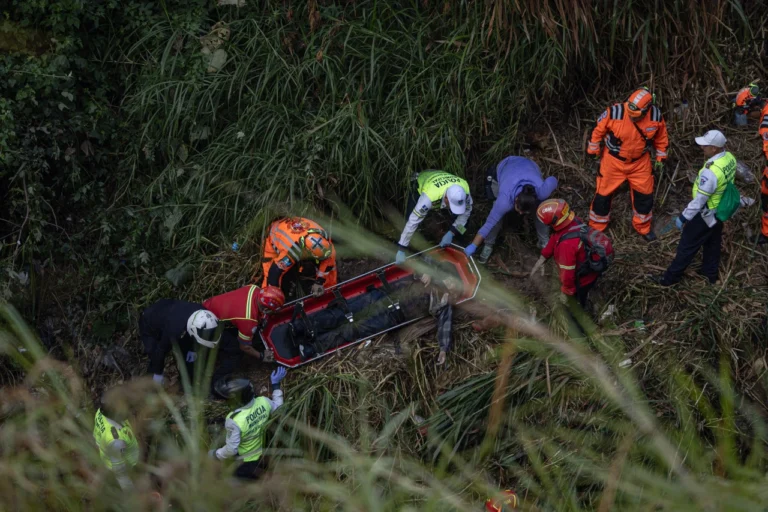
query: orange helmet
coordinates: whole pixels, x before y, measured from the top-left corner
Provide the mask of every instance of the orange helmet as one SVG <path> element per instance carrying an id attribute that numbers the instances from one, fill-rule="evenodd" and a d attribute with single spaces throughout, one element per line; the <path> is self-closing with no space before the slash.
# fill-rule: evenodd
<path id="1" fill-rule="evenodd" d="M 654 96 L 647 88 L 643 87 L 633 92 L 627 100 L 629 117 L 638 118 L 644 117 L 647 112 L 650 108 L 654 101 Z"/>
<path id="2" fill-rule="evenodd" d="M 502 492 L 504 498 L 500 501 L 496 499 L 492 498 L 487 499 L 485 503 L 485 509 L 489 512 L 507 512 L 517 508 L 518 502 L 518 498 L 514 491 L 510 490 L 506 490 Z"/>
<path id="3" fill-rule="evenodd" d="M 306 252 L 316 259 L 321 261 L 330 257 L 332 253 L 332 246 L 329 238 L 326 232 L 321 229 L 309 229 L 306 234 L 302 239 L 303 245 Z"/>
<path id="4" fill-rule="evenodd" d="M 267 313 L 271 313 L 282 307 L 285 302 L 285 296 L 282 290 L 277 287 L 269 285 L 261 289 L 257 298 L 258 304 L 261 310 Z"/>
<path id="5" fill-rule="evenodd" d="M 749 106 L 758 99 L 759 93 L 760 93 L 758 85 L 753 82 L 746 87 L 740 90 L 737 95 L 735 102 L 735 106 L 740 107 L 744 107 Z"/>
<path id="6" fill-rule="evenodd" d="M 536 213 L 539 220 L 544 224 L 553 227 L 554 231 L 559 231 L 567 226 L 573 220 L 575 216 L 574 212 L 570 210 L 568 203 L 562 199 L 548 199 L 540 204 Z"/>

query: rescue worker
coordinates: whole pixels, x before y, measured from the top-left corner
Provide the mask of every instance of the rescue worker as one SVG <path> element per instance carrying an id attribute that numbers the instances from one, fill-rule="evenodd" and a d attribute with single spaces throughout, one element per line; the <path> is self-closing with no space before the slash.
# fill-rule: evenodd
<path id="1" fill-rule="evenodd" d="M 588 266 L 583 265 L 587 262 L 587 254 L 583 243 L 579 236 L 571 237 L 561 240 L 566 234 L 579 231 L 584 223 L 571 211 L 567 202 L 562 199 L 548 199 L 540 204 L 536 213 L 537 217 L 544 225 L 552 227 L 554 234 L 544 248 L 530 275 L 534 275 L 548 259 L 553 258 L 558 266 L 563 303 L 569 297 L 574 297 L 582 307 L 586 307 L 588 295 L 596 283 L 599 276 L 598 272 L 590 271 Z"/>
<path id="2" fill-rule="evenodd" d="M 492 498 L 488 498 L 485 503 L 485 512 L 509 512 L 516 509 L 519 503 L 519 499 L 515 492 L 509 489 L 503 491 L 500 496 L 497 496 Z"/>
<path id="3" fill-rule="evenodd" d="M 759 88 L 753 83 L 739 92 L 735 104 L 735 115 L 743 114 L 743 124 L 746 125 L 746 116 L 753 108 L 757 107 L 761 108 L 760 115 L 760 123 L 758 132 L 762 140 L 762 150 L 766 161 L 764 167 L 761 179 L 761 232 L 752 242 L 762 245 L 768 242 L 768 101 L 759 97 Z"/>
<path id="4" fill-rule="evenodd" d="M 124 402 L 116 399 L 113 389 L 102 398 L 100 405 L 95 414 L 93 436 L 99 450 L 101 458 L 107 468 L 112 471 L 119 485 L 124 491 L 131 490 L 135 487 L 129 475 L 131 469 L 137 465 L 139 458 L 139 444 L 127 418 L 128 408 Z"/>
<path id="5" fill-rule="evenodd" d="M 213 385 L 230 375 L 235 369 L 240 360 L 240 355 L 244 353 L 261 361 L 268 362 L 274 360 L 273 354 L 269 349 L 262 353 L 253 347 L 253 337 L 260 326 L 265 317 L 283 306 L 285 302 L 285 296 L 281 289 L 274 286 L 267 286 L 261 289 L 255 285 L 248 285 L 230 292 L 212 297 L 203 302 L 203 307 L 215 314 L 222 321 L 230 322 L 236 328 L 238 333 L 236 337 L 229 331 L 225 330 L 219 352 L 219 363 L 213 375 L 212 380 Z"/>
<path id="6" fill-rule="evenodd" d="M 225 427 L 227 432 L 225 446 L 211 450 L 208 455 L 218 460 L 226 460 L 234 457 L 242 462 L 235 471 L 235 477 L 246 479 L 258 479 L 268 467 L 262 457 L 267 425 L 270 415 L 283 404 L 283 393 L 279 385 L 287 373 L 286 368 L 281 366 L 271 373 L 270 379 L 273 391 L 271 399 L 262 396 L 256 397 L 253 385 L 248 379 L 237 379 L 221 383 L 217 387 L 218 393 L 223 397 L 239 401 L 239 407 L 226 416 Z"/>
<path id="7" fill-rule="evenodd" d="M 440 247 L 445 247 L 451 244 L 455 235 L 463 234 L 472 210 L 472 200 L 469 186 L 466 180 L 444 171 L 432 170 L 417 174 L 409 198 L 407 210 L 411 212 L 399 239 L 395 263 L 402 264 L 406 258 L 406 251 L 419 225 L 430 211 L 448 208 L 456 218 L 450 230 L 444 234 L 440 242 Z"/>
<path id="8" fill-rule="evenodd" d="M 586 151 L 599 165 L 595 194 L 591 207 L 589 225 L 594 229 L 602 231 L 609 225 L 612 196 L 625 181 L 629 181 L 633 211 L 633 227 L 647 241 L 651 242 L 657 239 L 652 229 L 652 218 L 654 179 L 652 172 L 651 153 L 655 153 L 653 170 L 661 170 L 667 157 L 668 137 L 666 126 L 661 111 L 654 103 L 654 96 L 644 87 L 633 92 L 626 102 L 614 104 L 599 117 Z"/>
<path id="9" fill-rule="evenodd" d="M 264 251 L 262 263 L 263 275 L 262 287 L 274 286 L 282 289 L 290 297 L 293 291 L 290 287 L 298 283 L 299 276 L 311 276 L 314 282 L 310 292 L 315 296 L 321 296 L 324 289 L 337 284 L 336 252 L 334 246 L 328 233 L 314 221 L 299 217 L 277 219 L 270 226 L 264 245 Z"/>
<path id="10" fill-rule="evenodd" d="M 162 299 L 141 312 L 139 323 L 139 332 L 145 352 L 149 357 L 148 373 L 153 375 L 154 382 L 162 384 L 166 356 L 176 344 L 185 358 L 187 374 L 191 380 L 193 372 L 193 364 L 197 358 L 195 342 L 209 348 L 214 348 L 219 341 L 221 335 L 217 332 L 218 318 L 200 304 L 178 300 Z"/>
<path id="11" fill-rule="evenodd" d="M 486 263 L 491 255 L 506 214 L 513 210 L 519 215 L 527 215 L 533 213 L 541 202 L 550 196 L 557 186 L 557 178 L 550 176 L 544 180 L 537 164 L 531 160 L 517 156 L 509 156 L 500 162 L 487 177 L 489 185 L 487 192 L 495 201 L 486 221 L 465 251 L 468 256 L 473 255 L 480 244 L 485 244 L 477 260 L 481 263 Z M 545 247 L 549 239 L 549 228 L 541 223 L 536 216 L 533 216 L 538 239 L 539 248 Z"/>
<path id="12" fill-rule="evenodd" d="M 693 198 L 676 220 L 676 226 L 682 233 L 675 258 L 662 276 L 658 276 L 653 279 L 662 286 L 670 286 L 679 282 L 686 269 L 692 261 L 699 249 L 703 247 L 703 263 L 698 273 L 707 279 L 710 284 L 715 284 L 718 278 L 723 224 L 716 216 L 718 207 L 728 184 L 734 181 L 738 160 L 729 152 L 725 151 L 726 138 L 719 130 L 710 130 L 702 136 L 695 139 L 707 159 L 693 186 Z"/>
<path id="13" fill-rule="evenodd" d="M 734 124 L 737 126 L 746 126 L 748 121 L 748 115 L 752 112 L 761 107 L 763 102 L 759 96 L 759 87 L 754 83 L 750 83 L 747 87 L 743 88 L 738 92 L 733 105 L 734 113 Z"/>

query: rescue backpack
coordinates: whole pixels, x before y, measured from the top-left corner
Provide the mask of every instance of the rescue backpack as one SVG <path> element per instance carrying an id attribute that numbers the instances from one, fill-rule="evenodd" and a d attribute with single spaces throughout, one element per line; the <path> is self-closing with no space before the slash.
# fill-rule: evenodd
<path id="1" fill-rule="evenodd" d="M 722 222 L 729 220 L 733 216 L 740 206 L 740 194 L 737 188 L 733 182 L 728 182 L 717 207 L 715 217 Z"/>
<path id="2" fill-rule="evenodd" d="M 608 270 L 614 260 L 614 252 L 610 238 L 602 232 L 594 229 L 585 224 L 578 230 L 566 233 L 559 238 L 558 243 L 570 239 L 579 238 L 583 243 L 586 255 L 586 260 L 578 270 L 578 275 L 584 275 L 590 272 L 594 272 L 601 274 Z"/>

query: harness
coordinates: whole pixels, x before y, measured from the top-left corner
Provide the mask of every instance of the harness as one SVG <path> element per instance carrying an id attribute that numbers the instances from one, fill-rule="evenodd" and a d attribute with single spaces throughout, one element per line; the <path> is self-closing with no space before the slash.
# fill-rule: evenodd
<path id="1" fill-rule="evenodd" d="M 314 341 L 316 337 L 316 333 L 312 322 L 308 317 L 304 309 L 304 306 L 302 302 L 298 302 L 294 307 L 292 318 L 289 324 L 290 328 L 291 338 L 297 348 L 296 339 L 297 335 L 294 325 L 295 320 L 300 317 L 304 325 L 306 337 L 311 341 Z"/>

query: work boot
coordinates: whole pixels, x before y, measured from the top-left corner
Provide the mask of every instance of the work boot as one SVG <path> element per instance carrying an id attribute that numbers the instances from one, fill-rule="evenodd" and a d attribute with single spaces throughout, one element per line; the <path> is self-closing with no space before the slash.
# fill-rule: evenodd
<path id="1" fill-rule="evenodd" d="M 672 283 L 666 280 L 665 276 L 662 274 L 663 275 L 658 275 L 650 276 L 650 280 L 655 283 L 663 287 L 668 287 L 673 285 L 676 283 Z"/>
<path id="2" fill-rule="evenodd" d="M 767 237 L 761 233 L 755 237 L 749 239 L 749 242 L 753 244 L 762 245 L 768 243 L 768 237 Z"/>
<path id="3" fill-rule="evenodd" d="M 656 241 L 657 240 L 657 236 L 654 231 L 652 231 L 647 234 L 642 236 L 644 237 L 643 238 L 646 242 L 651 243 Z"/>
<path id="4" fill-rule="evenodd" d="M 480 264 L 486 264 L 492 254 L 493 249 L 493 245 L 487 245 L 487 244 L 483 246 L 477 259 Z"/>
<path id="5" fill-rule="evenodd" d="M 718 283 L 718 279 L 717 277 L 713 279 L 709 276 L 705 274 L 700 270 L 702 269 L 697 269 L 695 273 L 704 278 L 708 281 L 710 285 L 714 285 Z"/>

